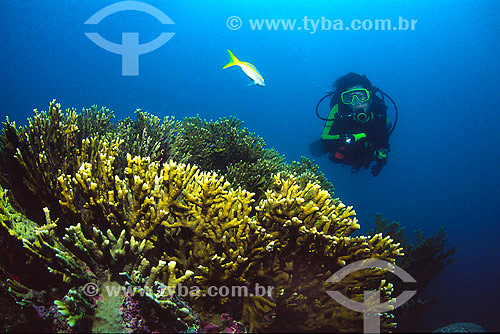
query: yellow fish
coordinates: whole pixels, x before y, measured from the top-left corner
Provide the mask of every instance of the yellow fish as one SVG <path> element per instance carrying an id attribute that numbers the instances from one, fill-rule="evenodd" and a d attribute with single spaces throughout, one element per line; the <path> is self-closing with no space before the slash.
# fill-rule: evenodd
<path id="1" fill-rule="evenodd" d="M 244 72 L 244 73 L 254 82 L 248 85 L 257 85 L 263 87 L 265 86 L 264 80 L 262 76 L 256 68 L 255 66 L 247 62 L 243 62 L 237 59 L 232 52 L 228 49 L 227 50 L 228 52 L 230 57 L 230 61 L 222 68 L 225 69 L 231 66 L 236 65 L 240 67 Z"/>

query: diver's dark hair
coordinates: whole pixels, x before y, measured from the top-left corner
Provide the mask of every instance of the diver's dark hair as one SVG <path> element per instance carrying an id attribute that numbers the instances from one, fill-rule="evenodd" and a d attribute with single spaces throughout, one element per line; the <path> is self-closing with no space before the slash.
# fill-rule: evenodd
<path id="1" fill-rule="evenodd" d="M 336 87 L 336 91 L 340 93 L 345 91 L 349 88 L 354 86 L 359 85 L 371 91 L 372 89 L 372 85 L 369 79 L 364 75 L 360 75 L 356 73 L 351 72 L 339 78 L 335 81 L 334 86 Z"/>

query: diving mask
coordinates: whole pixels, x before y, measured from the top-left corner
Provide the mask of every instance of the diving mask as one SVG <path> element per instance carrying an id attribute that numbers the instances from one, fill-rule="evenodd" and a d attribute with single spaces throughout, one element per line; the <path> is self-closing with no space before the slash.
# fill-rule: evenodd
<path id="1" fill-rule="evenodd" d="M 341 99 L 344 104 L 353 105 L 363 103 L 369 100 L 370 96 L 370 94 L 368 90 L 363 88 L 356 88 L 343 92 L 341 95 Z"/>

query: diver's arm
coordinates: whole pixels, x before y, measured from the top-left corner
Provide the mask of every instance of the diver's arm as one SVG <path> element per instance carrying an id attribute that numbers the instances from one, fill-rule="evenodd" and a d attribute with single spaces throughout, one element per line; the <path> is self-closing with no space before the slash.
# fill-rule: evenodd
<path id="1" fill-rule="evenodd" d="M 388 155 L 390 151 L 389 137 L 389 133 L 387 130 L 387 135 L 383 134 L 380 143 L 379 147 L 374 152 L 374 159 L 376 163 L 371 169 L 371 172 L 374 177 L 378 175 L 381 171 L 383 167 L 387 164 L 388 159 Z"/>
<path id="2" fill-rule="evenodd" d="M 374 152 L 374 159 L 376 163 L 372 168 L 372 175 L 377 176 L 380 172 L 383 166 L 387 164 L 388 156 L 390 149 L 389 139 L 390 135 L 390 122 L 387 116 L 385 121 L 384 119 L 383 122 L 379 123 L 378 139 L 378 143 Z"/>
<path id="3" fill-rule="evenodd" d="M 336 104 L 331 109 L 329 114 L 328 119 L 323 129 L 322 133 L 321 138 L 323 142 L 328 141 L 335 141 L 340 139 L 340 136 L 338 132 L 338 124 L 334 123 L 335 121 L 335 116 L 337 115 L 338 111 L 338 105 Z"/>
<path id="4" fill-rule="evenodd" d="M 390 149 L 390 142 L 389 144 L 390 135 L 391 123 L 388 117 L 385 117 L 384 123 L 381 127 L 381 133 L 380 137 L 381 137 L 380 145 L 380 149 L 386 151 L 386 156 Z"/>

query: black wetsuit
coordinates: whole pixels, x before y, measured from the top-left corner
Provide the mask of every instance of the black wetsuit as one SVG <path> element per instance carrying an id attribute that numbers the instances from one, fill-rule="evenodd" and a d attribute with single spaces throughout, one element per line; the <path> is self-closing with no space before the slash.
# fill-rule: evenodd
<path id="1" fill-rule="evenodd" d="M 333 118 L 333 122 L 327 122 L 322 137 L 322 141 L 325 151 L 330 152 L 330 159 L 335 162 L 351 165 L 356 169 L 363 167 L 368 168 L 371 162 L 376 160 L 375 153 L 381 149 L 390 150 L 389 140 L 391 125 L 387 115 L 387 107 L 383 101 L 373 93 L 370 109 L 370 119 L 365 123 L 357 122 L 351 115 L 350 107 L 338 101 L 338 97 L 334 96 L 330 104 L 331 108 L 329 119 Z M 352 140 L 350 144 L 346 143 L 346 138 L 355 134 L 363 134 L 367 135 L 356 141 Z"/>

